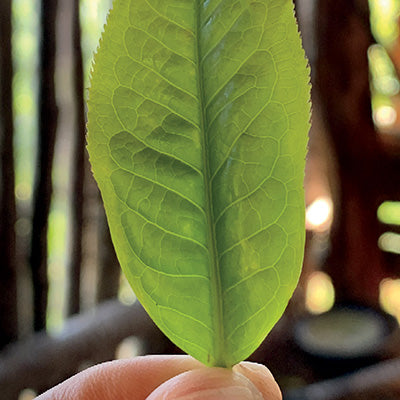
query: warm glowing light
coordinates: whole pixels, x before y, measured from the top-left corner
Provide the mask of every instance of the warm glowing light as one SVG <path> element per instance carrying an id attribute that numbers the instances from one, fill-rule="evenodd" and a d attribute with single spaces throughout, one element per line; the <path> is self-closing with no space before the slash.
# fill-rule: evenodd
<path id="1" fill-rule="evenodd" d="M 15 194 L 18 200 L 25 201 L 26 201 L 30 200 L 32 193 L 32 189 L 30 184 L 23 182 L 25 183 L 20 183 L 16 185 L 15 192 Z"/>
<path id="2" fill-rule="evenodd" d="M 397 117 L 397 113 L 395 109 L 393 107 L 389 106 L 382 106 L 378 108 L 377 108 L 373 116 L 375 124 L 379 127 L 383 128 L 392 126 L 396 121 Z"/>
<path id="3" fill-rule="evenodd" d="M 378 209 L 377 214 L 379 221 L 385 224 L 394 225 L 400 225 L 400 202 L 392 201 L 386 201 L 380 205 Z"/>
<path id="4" fill-rule="evenodd" d="M 379 7 L 383 9 L 384 10 L 386 11 L 384 12 L 389 12 L 386 10 L 390 9 L 391 5 L 391 0 L 378 0 L 377 2 Z"/>
<path id="5" fill-rule="evenodd" d="M 383 310 L 392 315 L 396 317 L 400 323 L 400 279 L 384 279 L 380 285 L 380 304 Z"/>
<path id="6" fill-rule="evenodd" d="M 315 200 L 312 204 L 307 207 L 306 214 L 306 225 L 307 229 L 322 231 L 329 229 L 332 221 L 333 211 L 333 207 L 332 200 L 327 197 L 320 197 Z"/>
<path id="7" fill-rule="evenodd" d="M 24 389 L 19 395 L 18 400 L 32 400 L 37 397 L 36 391 L 35 393 L 32 389 Z"/>
<path id="8" fill-rule="evenodd" d="M 378 241 L 378 245 L 381 250 L 387 252 L 393 253 L 396 254 L 400 254 L 400 234 L 399 234 L 392 232 L 385 232 L 385 233 L 381 235 Z"/>
<path id="9" fill-rule="evenodd" d="M 138 338 L 134 336 L 130 336 L 132 337 L 125 338 L 118 346 L 116 350 L 116 358 L 119 359 L 130 359 L 140 355 L 141 354 L 143 354 L 143 347 L 142 343 L 139 338 Z"/>
<path id="10" fill-rule="evenodd" d="M 378 43 L 382 43 L 385 47 L 390 45 L 396 38 L 398 34 L 397 18 L 400 10 L 400 5 L 398 0 L 369 0 L 370 9 L 371 25 L 373 34 Z"/>
<path id="11" fill-rule="evenodd" d="M 317 271 L 312 274 L 309 279 L 307 283 L 306 289 L 305 304 L 308 311 L 314 314 L 320 314 L 329 311 L 333 307 L 335 298 L 335 293 L 331 278 L 327 274 L 323 272 Z"/>
<path id="12" fill-rule="evenodd" d="M 90 1 L 89 3 L 88 1 L 88 6 L 90 14 L 93 18 L 93 19 L 98 17 L 98 10 L 99 6 L 98 2 L 94 1 Z"/>
<path id="13" fill-rule="evenodd" d="M 136 301 L 136 297 L 127 280 L 124 274 L 120 274 L 120 282 L 118 296 L 119 301 L 125 305 L 131 305 Z"/>

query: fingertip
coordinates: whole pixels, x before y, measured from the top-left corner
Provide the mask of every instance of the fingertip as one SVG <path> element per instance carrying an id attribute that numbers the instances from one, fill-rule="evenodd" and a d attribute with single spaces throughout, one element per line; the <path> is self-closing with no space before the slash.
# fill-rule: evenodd
<path id="1" fill-rule="evenodd" d="M 267 367 L 261 364 L 250 362 L 241 362 L 233 367 L 233 371 L 243 375 L 249 379 L 257 388 L 262 394 L 265 400 L 282 400 L 282 394 L 280 389 L 272 374 Z"/>
<path id="2" fill-rule="evenodd" d="M 188 356 L 169 355 L 161 356 L 151 356 L 137 357 L 133 359 L 108 362 L 92 367 L 72 377 L 38 397 L 37 400 L 58 400 L 62 399 L 75 400 L 109 400 L 113 399 L 126 400 L 143 400 L 156 388 L 164 382 L 181 373 L 196 368 L 203 368 L 201 363 Z"/>
<path id="3" fill-rule="evenodd" d="M 155 390 L 146 400 L 263 400 L 263 397 L 255 385 L 245 376 L 234 371 L 221 368 L 204 368 L 186 372 L 179 375 L 165 383 Z"/>

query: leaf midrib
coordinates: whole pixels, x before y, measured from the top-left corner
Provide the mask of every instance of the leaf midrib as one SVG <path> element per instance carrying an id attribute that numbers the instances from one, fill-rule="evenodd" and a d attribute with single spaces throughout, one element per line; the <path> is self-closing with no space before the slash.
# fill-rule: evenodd
<path id="1" fill-rule="evenodd" d="M 200 129 L 202 144 L 204 172 L 203 174 L 205 193 L 205 211 L 207 219 L 208 232 L 207 233 L 207 247 L 209 251 L 210 267 L 211 303 L 210 310 L 212 314 L 212 319 L 214 335 L 213 340 L 215 358 L 212 362 L 213 366 L 220 367 L 230 367 L 227 363 L 225 357 L 225 337 L 223 319 L 223 309 L 222 290 L 220 268 L 216 242 L 216 234 L 214 220 L 214 213 L 212 192 L 211 188 L 210 157 L 208 139 L 208 126 L 205 105 L 205 99 L 200 41 L 201 41 L 201 0 L 196 0 L 195 14 L 195 30 L 196 60 L 200 115 Z"/>

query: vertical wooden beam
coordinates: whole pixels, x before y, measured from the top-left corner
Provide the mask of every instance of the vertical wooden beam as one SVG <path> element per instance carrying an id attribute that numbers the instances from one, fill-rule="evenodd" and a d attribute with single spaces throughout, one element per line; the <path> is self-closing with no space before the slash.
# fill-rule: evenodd
<path id="1" fill-rule="evenodd" d="M 40 59 L 39 74 L 39 128 L 37 166 L 35 180 L 30 262 L 32 273 L 34 300 L 34 327 L 36 331 L 44 329 L 46 325 L 47 298 L 48 292 L 47 263 L 47 242 L 48 220 L 52 195 L 52 172 L 57 125 L 58 115 L 58 109 L 56 101 L 55 78 L 56 32 L 57 0 L 42 0 L 41 7 Z"/>
<path id="2" fill-rule="evenodd" d="M 82 260 L 82 244 L 84 217 L 84 195 L 85 171 L 88 165 L 86 158 L 85 142 L 86 126 L 85 114 L 84 93 L 83 61 L 82 56 L 79 0 L 73 0 L 73 69 L 74 91 L 75 123 L 75 131 L 73 153 L 71 211 L 72 220 L 71 231 L 71 250 L 69 272 L 68 314 L 71 315 L 80 312 L 80 287 Z"/>
<path id="3" fill-rule="evenodd" d="M 327 130 L 330 135 L 338 163 L 338 173 L 340 185 L 332 236 L 332 250 L 328 265 L 329 272 L 333 279 L 339 300 L 366 303 L 370 305 L 377 305 L 379 296 L 379 282 L 387 275 L 380 250 L 377 245 L 380 229 L 376 215 L 377 207 L 382 200 L 385 177 L 382 172 L 385 161 L 381 144 L 375 131 L 372 119 L 367 52 L 372 40 L 370 29 L 368 0 L 319 0 L 317 6 L 317 31 L 316 36 L 318 52 L 316 67 L 316 85 Z"/>
<path id="4" fill-rule="evenodd" d="M 0 0 L 0 7 L 0 181 L 1 185 L 0 190 L 0 348 L 17 338 L 17 277 L 15 224 L 16 220 L 15 187 L 14 156 L 13 139 L 14 130 L 12 105 L 13 101 L 12 90 L 13 69 L 12 58 L 12 49 L 11 0 Z"/>
<path id="5" fill-rule="evenodd" d="M 102 206 L 102 211 L 99 217 L 99 239 L 98 276 L 96 300 L 99 304 L 103 301 L 117 297 L 118 293 L 120 278 L 120 268 L 111 239 L 106 217 Z"/>

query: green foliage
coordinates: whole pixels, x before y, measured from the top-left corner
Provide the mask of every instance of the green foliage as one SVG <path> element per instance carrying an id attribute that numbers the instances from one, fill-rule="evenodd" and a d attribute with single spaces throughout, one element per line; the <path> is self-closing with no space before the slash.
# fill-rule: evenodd
<path id="1" fill-rule="evenodd" d="M 397 0 L 369 0 L 371 28 L 373 34 L 378 43 L 379 43 L 386 47 L 390 47 L 393 42 L 397 37 L 399 33 L 399 29 L 397 20 L 400 15 L 400 2 Z"/>
<path id="2" fill-rule="evenodd" d="M 309 79 L 306 63 L 293 13 L 292 0 L 116 0 L 95 58 L 89 104 L 89 151 L 94 173 L 101 190 L 116 250 L 122 267 L 138 298 L 160 328 L 181 348 L 207 365 L 229 367 L 249 356 L 258 346 L 282 314 L 297 282 L 303 258 L 304 232 L 303 177 L 309 119 Z"/>
<path id="3" fill-rule="evenodd" d="M 392 225 L 400 225 L 400 202 L 388 201 L 386 201 L 380 205 L 377 212 L 378 216 L 378 218 L 382 223 Z"/>

